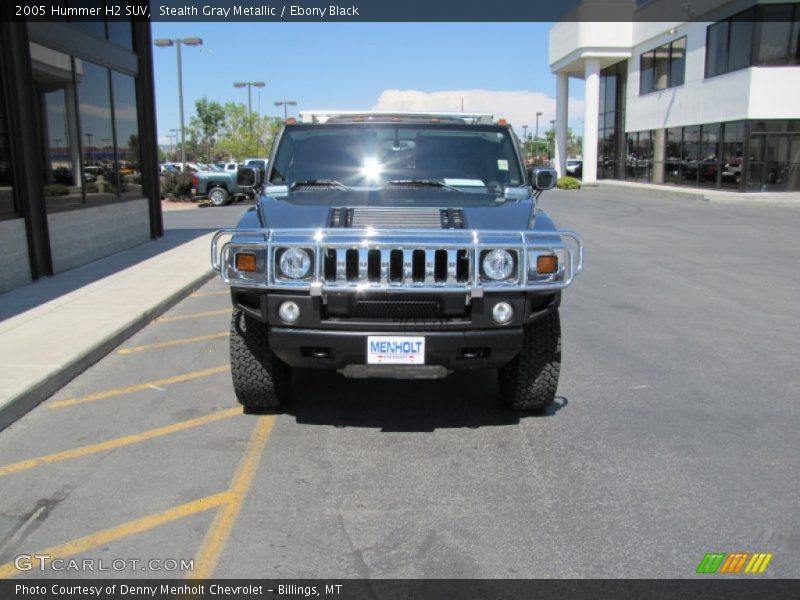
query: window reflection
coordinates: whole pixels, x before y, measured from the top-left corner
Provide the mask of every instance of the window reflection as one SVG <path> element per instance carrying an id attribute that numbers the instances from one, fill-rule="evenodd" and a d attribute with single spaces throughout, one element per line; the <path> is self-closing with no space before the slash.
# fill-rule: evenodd
<path id="1" fill-rule="evenodd" d="M 121 197 L 142 197 L 141 172 L 141 154 L 140 149 L 137 105 L 135 89 L 135 81 L 133 77 L 119 73 L 113 71 L 112 78 L 114 105 L 115 129 L 117 144 L 117 170 L 119 177 L 119 188 Z"/>
<path id="2" fill-rule="evenodd" d="M 118 183 L 114 152 L 110 94 L 108 69 L 76 59 L 75 64 L 80 123 L 83 146 L 83 169 L 81 175 L 87 201 L 116 199 Z"/>
<path id="3" fill-rule="evenodd" d="M 0 219 L 17 216 L 17 212 L 13 190 L 13 181 L 11 165 L 11 154 L 9 143 L 8 133 L 3 95 L 2 83 L 0 80 Z"/>

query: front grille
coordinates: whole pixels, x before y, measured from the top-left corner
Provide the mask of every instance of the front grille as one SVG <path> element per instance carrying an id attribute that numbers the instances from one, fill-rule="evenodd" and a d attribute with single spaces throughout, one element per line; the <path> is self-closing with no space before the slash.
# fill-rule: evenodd
<path id="1" fill-rule="evenodd" d="M 378 229 L 464 229 L 466 225 L 463 209 L 457 208 L 397 207 L 333 207 L 329 213 L 328 226 L 334 228 L 363 228 L 370 227 Z"/>
<path id="2" fill-rule="evenodd" d="M 327 283 L 346 284 L 374 283 L 387 284 L 412 284 L 416 283 L 465 284 L 469 281 L 470 263 L 470 252 L 465 249 L 404 248 L 394 248 L 368 249 L 362 248 L 324 248 L 322 269 L 324 279 Z"/>
<path id="3" fill-rule="evenodd" d="M 411 319 L 434 318 L 440 316 L 440 307 L 438 302 L 434 300 L 429 301 L 411 300 L 388 301 L 376 300 L 359 300 L 354 305 L 353 316 L 357 318 L 396 319 Z"/>

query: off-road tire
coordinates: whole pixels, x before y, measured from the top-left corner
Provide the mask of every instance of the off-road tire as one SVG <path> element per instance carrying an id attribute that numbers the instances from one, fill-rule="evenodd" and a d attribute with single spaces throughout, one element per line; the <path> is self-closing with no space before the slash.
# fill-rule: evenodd
<path id="1" fill-rule="evenodd" d="M 292 368 L 272 353 L 269 345 L 267 325 L 259 322 L 239 310 L 233 310 L 230 333 L 230 351 L 231 371 L 234 390 L 238 400 L 243 406 L 245 412 L 256 412 L 266 409 L 277 409 L 288 399 L 291 389 Z"/>
<path id="2" fill-rule="evenodd" d="M 504 401 L 511 409 L 529 411 L 542 411 L 554 402 L 559 378 L 561 357 L 561 336 L 559 315 L 557 309 L 524 328 L 522 347 L 518 356 L 498 371 L 501 396 Z"/>
<path id="3" fill-rule="evenodd" d="M 230 203 L 229 195 L 228 191 L 224 188 L 220 187 L 215 187 L 208 191 L 208 196 L 210 203 L 214 206 L 222 206 L 226 205 Z"/>

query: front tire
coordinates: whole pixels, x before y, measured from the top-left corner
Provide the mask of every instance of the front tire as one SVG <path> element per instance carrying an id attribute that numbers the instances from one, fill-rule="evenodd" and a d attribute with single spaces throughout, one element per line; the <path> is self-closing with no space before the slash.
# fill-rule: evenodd
<path id="1" fill-rule="evenodd" d="M 554 402 L 560 373 L 561 351 L 561 338 L 559 314 L 557 310 L 550 313 L 524 328 L 522 347 L 517 357 L 498 371 L 501 396 L 505 403 L 514 410 L 535 411 L 544 410 Z"/>
<path id="2" fill-rule="evenodd" d="M 230 351 L 231 371 L 234 390 L 238 400 L 243 406 L 245 412 L 255 412 L 266 409 L 276 409 L 286 402 L 290 394 L 292 369 L 272 353 L 269 345 L 267 325 L 257 321 L 240 310 L 233 310 L 230 333 Z"/>
<path id="3" fill-rule="evenodd" d="M 210 203 L 214 206 L 223 206 L 229 203 L 229 195 L 226 189 L 220 187 L 216 187 L 209 191 L 208 195 Z"/>

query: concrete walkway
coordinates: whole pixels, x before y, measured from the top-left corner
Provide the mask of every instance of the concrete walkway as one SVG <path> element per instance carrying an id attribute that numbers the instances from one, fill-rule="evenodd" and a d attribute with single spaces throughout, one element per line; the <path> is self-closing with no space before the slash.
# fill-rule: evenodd
<path id="1" fill-rule="evenodd" d="M 210 267 L 210 233 L 168 231 L 164 237 L 0 295 L 0 431 L 98 360 L 136 331 L 208 280 L 213 274 Z"/>
<path id="2" fill-rule="evenodd" d="M 754 204 L 800 205 L 800 192 L 768 192 L 746 193 L 713 189 L 697 188 L 681 186 L 654 184 L 615 180 L 599 180 L 595 186 L 602 190 L 617 191 L 655 197 L 694 200 L 719 203 Z M 590 184 L 586 187 L 595 187 Z"/>

